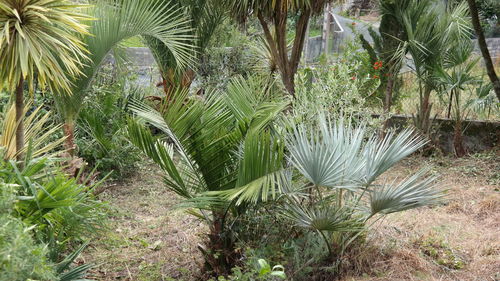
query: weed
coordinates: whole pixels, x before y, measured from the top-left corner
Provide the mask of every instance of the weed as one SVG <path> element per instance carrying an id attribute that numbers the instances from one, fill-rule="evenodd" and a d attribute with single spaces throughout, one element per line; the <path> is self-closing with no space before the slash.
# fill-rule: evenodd
<path id="1" fill-rule="evenodd" d="M 424 255 L 430 257 L 435 263 L 448 269 L 454 270 L 458 270 L 464 268 L 465 264 L 464 260 L 456 254 L 456 251 L 454 250 L 443 240 L 434 236 L 430 236 L 426 238 L 415 242 L 416 244 Z"/>

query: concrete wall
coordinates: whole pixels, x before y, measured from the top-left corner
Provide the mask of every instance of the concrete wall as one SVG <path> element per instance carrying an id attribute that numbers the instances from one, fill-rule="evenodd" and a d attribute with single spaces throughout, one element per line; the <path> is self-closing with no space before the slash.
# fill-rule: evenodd
<path id="1" fill-rule="evenodd" d="M 157 67 L 153 56 L 148 48 L 140 47 L 135 47 L 133 48 L 127 48 L 127 53 L 133 67 L 143 70 Z M 350 27 L 353 21 L 345 18 L 341 20 L 344 27 L 344 33 L 333 33 L 330 39 L 329 48 L 329 54 L 342 52 L 342 45 L 348 40 L 352 40 L 355 36 Z M 308 43 L 307 54 L 303 54 L 308 62 L 313 61 L 319 57 L 322 53 L 321 42 L 321 36 L 318 36 L 309 38 Z M 500 59 L 500 38 L 488 38 L 487 42 L 490 53 L 493 58 Z M 368 31 L 368 26 L 363 24 L 357 24 L 355 27 L 357 31 L 363 35 L 368 41 L 372 41 Z M 480 51 L 476 42 L 475 52 L 480 53 Z"/>
<path id="2" fill-rule="evenodd" d="M 500 38 L 488 38 L 487 37 L 486 42 L 488 46 L 488 49 L 492 58 L 495 59 L 500 60 Z M 480 50 L 477 42 L 475 39 L 475 52 L 480 53 Z"/>
<path id="3" fill-rule="evenodd" d="M 481 152 L 500 146 L 500 122 L 471 120 L 463 121 L 462 129 L 465 129 L 463 136 L 464 145 L 470 153 Z M 437 118 L 433 121 L 433 125 L 437 130 L 439 145 L 442 151 L 446 153 L 453 154 L 454 150 L 453 146 L 454 128 L 455 121 L 450 119 L 442 118 Z M 399 129 L 412 125 L 412 116 L 396 115 L 391 117 L 390 122 L 391 127 Z"/>

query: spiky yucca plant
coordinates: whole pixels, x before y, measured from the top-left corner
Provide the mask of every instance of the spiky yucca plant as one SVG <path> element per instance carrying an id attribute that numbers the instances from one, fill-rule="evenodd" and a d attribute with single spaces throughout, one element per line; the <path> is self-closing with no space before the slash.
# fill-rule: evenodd
<path id="1" fill-rule="evenodd" d="M 23 118 L 24 125 L 26 130 L 25 134 L 26 138 L 30 140 L 28 143 L 25 143 L 21 150 L 16 149 L 15 134 L 18 124 L 15 119 L 15 106 L 11 105 L 10 107 L 7 107 L 0 122 L 0 145 L 3 149 L 3 160 L 9 160 L 16 159 L 17 155 L 26 153 L 29 149 L 32 157 L 38 157 L 51 152 L 58 147 L 64 142 L 65 138 L 51 139 L 56 132 L 61 129 L 61 125 L 54 125 L 49 122 L 52 112 L 49 111 L 42 115 L 40 111 L 42 107 L 38 107 L 29 114 L 29 116 Z M 33 104 L 30 102 L 25 105 L 23 116 L 25 116 Z M 50 126 L 50 130 L 46 128 Z"/>
<path id="2" fill-rule="evenodd" d="M 18 124 L 16 131 L 16 148 L 18 152 L 22 150 L 24 143 L 24 128 L 22 120 L 24 109 L 24 101 L 23 97 L 24 81 L 28 81 L 32 93 L 36 81 L 43 88 L 48 85 L 52 90 L 62 89 L 69 90 L 71 77 L 81 74 L 80 69 L 87 57 L 84 44 L 80 38 L 80 34 L 88 34 L 87 27 L 83 22 L 90 20 L 88 16 L 78 11 L 83 6 L 64 0 L 2 0 L 0 4 L 0 88 L 7 88 L 10 92 L 15 90 L 16 120 Z M 18 153 L 18 160 L 22 155 Z"/>

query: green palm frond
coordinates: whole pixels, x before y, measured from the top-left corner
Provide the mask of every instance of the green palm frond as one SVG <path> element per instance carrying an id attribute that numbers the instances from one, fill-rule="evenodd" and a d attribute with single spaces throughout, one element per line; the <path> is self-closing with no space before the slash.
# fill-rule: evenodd
<path id="1" fill-rule="evenodd" d="M 235 188 L 227 190 L 209 193 L 209 195 L 221 197 L 229 201 L 235 201 L 236 205 L 247 203 L 255 204 L 261 202 L 277 199 L 279 195 L 286 192 L 291 181 L 290 174 L 283 169 L 284 155 L 284 146 L 282 141 L 278 138 L 272 138 L 270 133 L 261 133 L 261 135 L 249 134 L 245 139 L 239 167 L 238 175 Z"/>
<path id="2" fill-rule="evenodd" d="M 345 232 L 351 232 L 363 230 L 363 222 L 358 218 L 352 217 L 352 211 L 344 207 L 339 207 L 329 204 L 319 203 L 311 206 L 303 206 L 300 204 L 290 204 L 285 210 L 283 214 L 290 219 L 295 222 L 297 226 L 316 231 Z"/>
<path id="3" fill-rule="evenodd" d="M 132 143 L 140 149 L 158 165 L 162 170 L 166 172 L 167 176 L 164 178 L 167 185 L 175 192 L 181 196 L 188 198 L 192 198 L 192 191 L 188 189 L 188 186 L 185 182 L 179 171 L 173 158 L 173 147 L 158 139 L 153 137 L 150 131 L 132 119 L 128 125 L 127 131 L 128 136 Z"/>
<path id="4" fill-rule="evenodd" d="M 375 187 L 370 192 L 369 198 L 370 210 L 370 217 L 378 213 L 386 214 L 398 212 L 423 206 L 435 205 L 441 202 L 444 196 L 444 192 L 435 188 L 436 177 L 432 176 L 428 176 L 428 170 L 424 169 L 402 181 L 401 183 L 397 184 L 384 185 L 380 187 Z"/>
<path id="5" fill-rule="evenodd" d="M 225 18 L 225 7 L 217 0 L 161 0 L 159 2 L 183 11 L 185 17 L 189 19 L 189 30 L 185 31 L 184 35 L 192 37 L 190 43 L 193 47 L 194 52 L 192 52 L 193 57 L 200 57 L 210 43 L 210 39 L 218 26 L 222 23 Z M 160 70 L 165 75 L 174 70 L 179 71 L 187 66 L 180 63 L 175 59 L 175 54 L 167 44 L 155 37 L 147 35 L 145 37 L 147 46 L 151 49 Z M 196 62 L 189 66 L 196 67 Z"/>
<path id="6" fill-rule="evenodd" d="M 184 15 L 183 11 L 177 7 L 171 5 L 167 2 L 152 0 L 137 1 L 133 0 L 121 0 L 111 1 L 100 0 L 91 11 L 93 16 L 98 19 L 90 24 L 89 32 L 93 35 L 84 36 L 83 40 L 89 51 L 89 62 L 82 69 L 83 75 L 72 81 L 72 87 L 66 91 L 70 94 L 57 96 L 56 102 L 59 111 L 65 120 L 75 120 L 81 106 L 89 88 L 91 82 L 100 68 L 107 55 L 120 45 L 126 39 L 137 36 L 146 36 L 155 38 L 164 44 L 172 54 L 172 58 L 180 65 L 190 65 L 193 61 L 192 44 L 193 36 L 189 34 L 190 29 L 189 22 Z"/>
<path id="7" fill-rule="evenodd" d="M 184 205 L 189 207 L 203 209 L 213 207 L 219 209 L 221 205 L 228 206 L 234 202 L 238 205 L 269 200 L 278 196 L 287 186 L 289 175 L 283 170 L 284 144 L 273 126 L 274 122 L 287 105 L 283 102 L 267 102 L 264 97 L 258 97 L 262 90 L 255 77 L 246 82 L 240 78 L 235 78 L 230 81 L 227 92 L 210 91 L 202 98 L 190 95 L 185 88 L 173 92 L 171 100 L 159 112 L 139 102 L 132 103 L 129 107 L 141 121 L 157 128 L 165 134 L 165 139 L 171 142 L 175 159 L 158 146 L 160 139 L 154 138 L 150 132 L 137 121 L 130 123 L 128 130 L 131 141 L 162 167 L 168 175 L 167 185 L 177 193 L 189 199 Z"/>
<path id="8" fill-rule="evenodd" d="M 50 86 L 55 90 L 60 89 L 68 91 L 72 85 L 71 77 L 82 75 L 81 69 L 88 61 L 88 53 L 85 48 L 85 44 L 78 34 L 89 35 L 88 26 L 80 22 L 87 22 L 92 19 L 81 11 L 86 5 L 78 5 L 65 0 L 3 0 L 0 7 L 0 88 L 7 88 L 13 90 L 22 77 L 29 81 L 31 90 L 34 89 L 35 80 L 39 82 L 41 87 Z"/>

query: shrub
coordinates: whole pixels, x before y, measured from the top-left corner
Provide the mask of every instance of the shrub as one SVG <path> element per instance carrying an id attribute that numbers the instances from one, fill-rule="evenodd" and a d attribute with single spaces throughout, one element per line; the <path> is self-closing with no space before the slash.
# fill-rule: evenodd
<path id="1" fill-rule="evenodd" d="M 0 281 L 27 280 L 45 280 L 47 281 L 56 280 L 54 268 L 47 258 L 48 251 L 46 246 L 35 243 L 30 234 L 30 229 L 25 226 L 20 219 L 16 218 L 4 213 L 0 215 Z M 5 202 L 0 203 L 5 205 Z"/>
<path id="2" fill-rule="evenodd" d="M 112 177 L 117 178 L 126 176 L 133 171 L 139 159 L 138 151 L 128 140 L 125 135 L 125 131 L 128 115 L 126 108 L 128 101 L 131 96 L 137 96 L 139 91 L 135 89 L 126 90 L 125 94 L 121 91 L 122 87 L 104 87 L 89 97 L 84 108 L 80 112 L 78 123 L 78 134 L 76 139 L 79 150 L 78 154 L 87 161 L 91 167 L 96 167 L 100 173 L 105 174 L 112 172 Z"/>
<path id="3" fill-rule="evenodd" d="M 0 177 L 6 186 L 10 186 L 15 197 L 7 193 L 3 193 L 4 202 L 12 202 L 12 208 L 10 212 L 13 216 L 22 220 L 28 227 L 32 227 L 34 236 L 38 241 L 49 245 L 50 256 L 53 261 L 58 261 L 71 245 L 96 236 L 106 223 L 105 207 L 103 203 L 93 198 L 92 191 L 99 183 L 89 186 L 78 184 L 74 178 L 69 178 L 52 162 L 45 158 L 28 160 L 25 167 L 21 171 L 14 161 L 0 163 Z"/>

